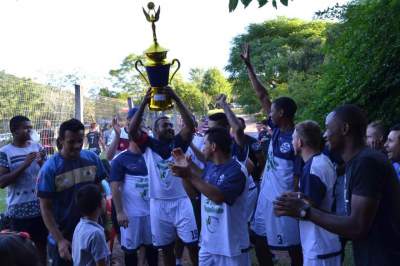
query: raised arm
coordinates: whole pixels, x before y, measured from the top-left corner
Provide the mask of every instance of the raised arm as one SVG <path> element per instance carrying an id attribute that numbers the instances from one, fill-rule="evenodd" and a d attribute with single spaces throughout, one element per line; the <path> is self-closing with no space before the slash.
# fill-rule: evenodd
<path id="1" fill-rule="evenodd" d="M 180 134 L 183 140 L 187 141 L 191 141 L 195 130 L 195 122 L 194 122 L 192 113 L 189 110 L 183 103 L 179 96 L 173 91 L 171 87 L 166 87 L 165 89 L 168 95 L 174 100 L 182 118 L 185 126 L 182 129 L 179 134 Z"/>
<path id="2" fill-rule="evenodd" d="M 107 160 L 111 161 L 113 158 L 117 150 L 120 139 L 121 128 L 118 123 L 117 118 L 118 117 L 114 117 L 112 121 L 112 125 L 114 132 L 114 136 L 110 145 L 107 150 L 106 155 Z"/>
<path id="3" fill-rule="evenodd" d="M 271 108 L 271 102 L 270 97 L 266 88 L 260 81 L 256 75 L 255 72 L 253 65 L 251 64 L 250 53 L 250 48 L 248 44 L 245 44 L 242 51 L 241 55 L 240 55 L 245 64 L 247 68 L 249 78 L 251 82 L 253 88 L 257 96 L 260 100 L 263 110 L 267 113 L 265 114 L 269 115 Z"/>
<path id="4" fill-rule="evenodd" d="M 227 97 L 225 94 L 220 94 L 218 97 L 216 102 L 219 107 L 223 109 L 225 114 L 226 114 L 228 121 L 232 130 L 233 135 L 236 143 L 237 144 L 242 148 L 245 144 L 245 140 L 244 129 L 236 116 L 233 112 L 229 105 L 226 101 Z"/>
<path id="5" fill-rule="evenodd" d="M 150 101 L 151 95 L 151 88 L 149 88 L 146 93 L 145 96 L 138 109 L 132 118 L 129 124 L 129 134 L 135 139 L 140 136 L 141 133 L 140 128 L 143 118 L 143 114 L 146 106 Z"/>

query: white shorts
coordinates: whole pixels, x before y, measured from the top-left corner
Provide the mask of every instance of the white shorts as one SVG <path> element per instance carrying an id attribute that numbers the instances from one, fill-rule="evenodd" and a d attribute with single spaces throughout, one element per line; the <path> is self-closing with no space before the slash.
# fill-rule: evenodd
<path id="1" fill-rule="evenodd" d="M 177 235 L 186 244 L 195 244 L 198 240 L 198 231 L 192 205 L 189 197 L 182 198 L 169 200 L 150 199 L 150 215 L 153 245 L 157 247 L 160 247 L 172 244 L 175 240 Z"/>
<path id="2" fill-rule="evenodd" d="M 199 254 L 199 266 L 249 266 L 251 265 L 249 252 L 246 252 L 241 254 L 237 256 L 231 257 L 220 255 L 212 254 L 200 249 Z"/>
<path id="3" fill-rule="evenodd" d="M 277 217 L 274 213 L 273 204 L 270 200 L 265 200 L 265 224 L 266 234 L 268 245 L 271 249 L 287 249 L 291 248 L 295 246 L 300 246 L 300 240 L 299 225 L 298 220 L 290 217 Z"/>
<path id="4" fill-rule="evenodd" d="M 250 224 L 250 227 L 253 232 L 259 236 L 266 236 L 265 221 L 265 212 L 266 208 L 265 204 L 267 200 L 263 195 L 264 194 L 260 192 L 258 196 L 258 198 L 255 211 L 254 216 Z"/>
<path id="5" fill-rule="evenodd" d="M 129 223 L 127 228 L 120 227 L 121 235 L 121 245 L 122 249 L 129 252 L 138 249 L 142 245 L 151 245 L 152 241 L 150 221 L 150 216 L 149 216 L 134 217 L 136 216 L 128 217 Z"/>
<path id="6" fill-rule="evenodd" d="M 324 259 L 314 258 L 303 258 L 303 265 L 312 266 L 341 266 L 341 256 L 339 255 L 337 256 L 336 256 Z"/>

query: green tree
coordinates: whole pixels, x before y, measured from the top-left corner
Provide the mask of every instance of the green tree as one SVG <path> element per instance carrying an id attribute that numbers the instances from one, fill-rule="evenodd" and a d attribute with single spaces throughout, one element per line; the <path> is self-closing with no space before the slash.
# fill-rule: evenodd
<path id="1" fill-rule="evenodd" d="M 148 86 L 146 82 L 137 71 L 135 68 L 135 63 L 138 59 L 144 61 L 144 56 L 141 56 L 133 54 L 129 54 L 123 61 L 118 69 L 114 69 L 109 71 L 109 75 L 111 76 L 111 81 L 113 82 L 113 86 L 120 91 L 120 96 L 126 95 L 135 96 L 142 96 L 145 92 L 145 91 Z M 146 75 L 144 69 L 141 70 Z"/>
<path id="2" fill-rule="evenodd" d="M 313 89 L 307 87 L 300 81 L 305 81 L 310 78 L 317 80 L 320 72 L 319 67 L 323 63 L 324 59 L 323 47 L 326 39 L 326 30 L 330 24 L 322 21 L 313 21 L 309 22 L 298 19 L 289 19 L 282 16 L 277 19 L 268 21 L 260 24 L 251 24 L 248 29 L 247 33 L 238 36 L 234 38 L 229 61 L 226 69 L 230 74 L 230 79 L 233 85 L 233 93 L 236 97 L 236 101 L 244 107 L 247 112 L 258 112 L 261 108 L 258 100 L 252 89 L 248 78 L 247 71 L 240 57 L 241 50 L 245 43 L 249 43 L 251 47 L 252 61 L 259 77 L 262 81 L 269 89 L 273 97 L 284 95 L 288 95 L 294 97 L 302 97 L 303 93 L 296 92 L 296 90 L 306 92 Z M 307 100 L 306 97 L 301 100 Z"/>
<path id="3" fill-rule="evenodd" d="M 221 72 L 221 71 L 216 68 L 211 68 L 207 70 L 206 70 L 200 85 L 200 90 L 205 93 L 205 97 L 207 98 L 208 104 L 211 108 L 214 104 L 214 100 L 216 96 L 222 93 L 227 94 L 225 95 L 231 96 L 232 87 L 230 83 L 224 76 Z"/>
<path id="4" fill-rule="evenodd" d="M 172 82 L 172 87 L 182 99 L 184 103 L 188 106 L 191 111 L 197 113 L 205 114 L 209 110 L 204 106 L 208 106 L 203 94 L 194 82 L 185 82 L 180 74 L 177 74 Z"/>
<path id="5" fill-rule="evenodd" d="M 336 26 L 332 35 L 332 39 L 327 42 L 326 53 L 326 64 L 322 67 L 323 75 L 317 85 L 317 94 L 314 102 L 309 106 L 311 117 L 322 121 L 324 115 L 338 105 L 345 103 L 354 103 L 365 109 L 370 120 L 379 119 L 388 124 L 395 122 L 400 111 L 400 0 L 369 0 L 353 2 L 343 14 L 343 22 Z"/>

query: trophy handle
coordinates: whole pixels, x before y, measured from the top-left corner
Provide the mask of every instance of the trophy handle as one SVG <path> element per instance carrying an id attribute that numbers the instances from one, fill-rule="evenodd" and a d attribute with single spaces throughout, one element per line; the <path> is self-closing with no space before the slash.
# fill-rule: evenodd
<path id="1" fill-rule="evenodd" d="M 173 59 L 171 63 L 171 67 L 176 61 L 178 65 L 176 69 L 173 73 L 170 79 L 169 78 L 169 83 L 171 83 L 173 78 L 174 78 L 175 74 L 177 73 L 180 68 L 181 65 L 179 60 L 177 59 Z"/>
<path id="2" fill-rule="evenodd" d="M 146 77 L 140 70 L 138 66 L 140 64 L 143 68 L 144 66 L 141 60 L 140 59 L 136 61 L 135 64 L 135 68 L 144 79 L 150 86 L 150 83 Z"/>

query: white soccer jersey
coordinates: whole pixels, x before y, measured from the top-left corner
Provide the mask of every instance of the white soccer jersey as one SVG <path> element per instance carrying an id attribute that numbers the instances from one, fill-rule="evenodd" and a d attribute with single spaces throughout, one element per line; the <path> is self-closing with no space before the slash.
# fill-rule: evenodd
<path id="1" fill-rule="evenodd" d="M 306 162 L 303 168 L 303 172 L 300 181 L 300 191 L 307 195 L 319 209 L 330 212 L 334 203 L 333 192 L 334 186 L 336 179 L 336 173 L 333 165 L 327 156 L 320 154 L 313 157 Z M 318 259 L 328 258 L 340 255 L 341 250 L 341 246 L 338 235 L 332 233 L 309 221 L 305 221 L 301 220 L 299 223 L 301 244 L 303 249 L 303 255 L 305 258 Z"/>
<path id="2" fill-rule="evenodd" d="M 150 179 L 150 198 L 159 199 L 175 199 L 185 197 L 187 197 L 186 191 L 185 191 L 182 183 L 182 179 L 173 175 L 168 165 L 174 161 L 172 156 L 167 159 L 164 159 L 150 148 L 146 148 L 144 156 L 149 173 Z"/>
<path id="3" fill-rule="evenodd" d="M 200 244 L 202 250 L 209 253 L 231 257 L 241 255 L 249 246 L 249 239 L 246 212 L 246 208 L 248 189 L 249 184 L 243 168 L 237 161 L 233 160 L 223 169 L 216 168 L 223 171 L 220 173 L 212 170 L 208 172 L 206 166 L 205 176 L 205 180 L 209 183 L 218 187 L 219 185 L 224 186 L 223 182 L 230 182 L 228 178 L 245 178 L 244 187 L 242 187 L 241 194 L 237 196 L 233 203 L 229 206 L 226 202 L 217 204 L 202 194 L 201 199 L 201 214 L 202 226 Z"/>

